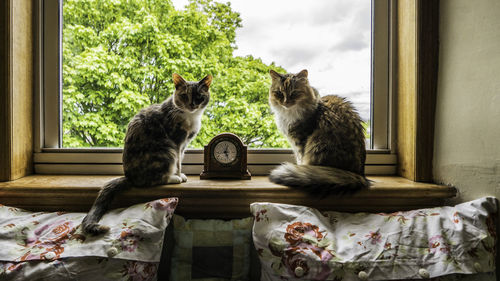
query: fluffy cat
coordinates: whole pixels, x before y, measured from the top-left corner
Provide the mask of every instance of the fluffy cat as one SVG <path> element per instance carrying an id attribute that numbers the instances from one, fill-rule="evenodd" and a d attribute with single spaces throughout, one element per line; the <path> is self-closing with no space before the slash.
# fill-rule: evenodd
<path id="1" fill-rule="evenodd" d="M 173 73 L 173 80 L 175 87 L 174 94 L 160 104 L 155 104 L 143 109 L 131 119 L 127 129 L 123 151 L 123 162 L 124 176 L 110 181 L 102 188 L 89 212 L 82 222 L 83 230 L 88 233 L 96 235 L 107 232 L 109 227 L 97 224 L 107 210 L 116 193 L 120 192 L 132 186 L 140 188 L 164 184 L 174 184 L 188 181 L 186 176 L 181 171 L 181 162 L 185 149 L 189 143 L 197 134 L 201 126 L 201 117 L 210 98 L 209 88 L 212 81 L 212 76 L 208 75 L 198 82 L 185 81 L 180 75 Z"/>
<path id="2" fill-rule="evenodd" d="M 369 181 L 365 178 L 364 169 L 366 155 L 364 130 L 359 116 L 351 104 L 343 98 L 333 95 L 320 97 L 316 89 L 309 85 L 307 70 L 303 70 L 297 74 L 280 74 L 270 69 L 272 81 L 269 94 L 269 100 L 270 106 L 275 115 L 275 120 L 279 129 L 287 138 L 293 149 L 297 164 L 285 163 L 272 171 L 269 178 L 275 183 L 303 190 L 315 196 L 323 197 L 332 194 L 341 194 L 352 193 L 369 186 Z"/>

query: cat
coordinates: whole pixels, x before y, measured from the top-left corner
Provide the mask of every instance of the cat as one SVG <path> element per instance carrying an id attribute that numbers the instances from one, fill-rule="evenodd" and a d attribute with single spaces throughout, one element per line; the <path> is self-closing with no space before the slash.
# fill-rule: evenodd
<path id="1" fill-rule="evenodd" d="M 287 138 L 293 149 L 297 164 L 284 163 L 272 171 L 269 177 L 271 182 L 302 190 L 312 195 L 323 197 L 333 194 L 350 194 L 369 186 L 370 182 L 365 178 L 364 169 L 366 155 L 364 129 L 359 115 L 350 102 L 339 96 L 331 95 L 320 97 L 318 91 L 309 85 L 307 70 L 303 70 L 296 74 L 281 74 L 273 70 L 269 70 L 272 81 L 269 92 L 269 103 L 278 128 Z"/>
<path id="2" fill-rule="evenodd" d="M 187 182 L 187 176 L 181 172 L 181 161 L 186 147 L 197 134 L 201 126 L 201 118 L 210 98 L 209 88 L 213 78 L 209 74 L 198 82 L 185 81 L 180 75 L 173 73 L 173 80 L 175 88 L 174 94 L 160 104 L 155 104 L 143 109 L 131 119 L 128 125 L 123 150 L 123 161 L 124 177 L 113 179 L 104 185 L 89 212 L 82 222 L 83 229 L 86 233 L 97 235 L 109 231 L 109 227 L 97 223 L 107 210 L 115 195 L 120 192 L 133 186 L 141 188 L 164 184 L 173 184 Z"/>

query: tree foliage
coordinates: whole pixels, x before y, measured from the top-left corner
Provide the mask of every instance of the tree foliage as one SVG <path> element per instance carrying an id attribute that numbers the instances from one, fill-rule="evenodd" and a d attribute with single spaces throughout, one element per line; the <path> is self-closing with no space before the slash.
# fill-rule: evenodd
<path id="1" fill-rule="evenodd" d="M 211 73 L 214 79 L 211 89 L 211 100 L 202 119 L 202 129 L 191 145 L 200 148 L 220 132 L 232 132 L 238 135 L 251 147 L 287 147 L 289 143 L 278 133 L 267 102 L 267 98 L 270 81 L 268 74 L 269 68 L 285 72 L 280 66 L 264 64 L 260 59 L 251 56 L 243 57 L 234 57 L 236 30 L 242 26 L 240 15 L 232 9 L 230 3 L 223 4 L 209 0 L 192 0 L 183 10 L 176 10 L 169 0 L 64 0 L 63 9 L 63 146 L 68 147 L 122 147 L 128 121 L 141 109 L 155 103 L 160 103 L 173 93 L 172 73 L 178 73 L 188 80 L 196 81 Z"/>

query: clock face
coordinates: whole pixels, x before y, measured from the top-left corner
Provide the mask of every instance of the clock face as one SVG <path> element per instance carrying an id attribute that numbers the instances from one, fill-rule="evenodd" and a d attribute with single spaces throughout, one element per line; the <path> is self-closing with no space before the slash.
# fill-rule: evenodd
<path id="1" fill-rule="evenodd" d="M 222 164 L 228 164 L 233 162 L 237 157 L 238 153 L 237 148 L 233 142 L 228 141 L 224 140 L 225 141 L 221 141 L 215 145 L 214 150 L 214 156 L 216 160 L 217 161 Z"/>

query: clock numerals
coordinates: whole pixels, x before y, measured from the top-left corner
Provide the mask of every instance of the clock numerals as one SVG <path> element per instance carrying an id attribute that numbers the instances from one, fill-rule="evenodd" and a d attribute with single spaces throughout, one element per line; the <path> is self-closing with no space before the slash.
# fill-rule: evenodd
<path id="1" fill-rule="evenodd" d="M 204 148 L 204 169 L 200 175 L 200 179 L 212 179 L 216 178 L 231 179 L 244 179 L 248 180 L 251 179 L 251 175 L 247 168 L 247 148 L 236 135 L 229 133 L 223 133 L 214 137 Z"/>
<path id="2" fill-rule="evenodd" d="M 214 152 L 214 156 L 217 161 L 223 164 L 228 164 L 234 161 L 237 157 L 237 149 L 235 145 L 231 142 L 227 141 L 221 141 L 215 145 Z"/>

